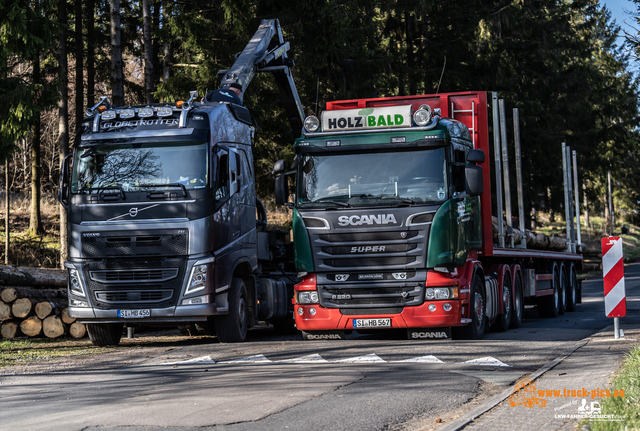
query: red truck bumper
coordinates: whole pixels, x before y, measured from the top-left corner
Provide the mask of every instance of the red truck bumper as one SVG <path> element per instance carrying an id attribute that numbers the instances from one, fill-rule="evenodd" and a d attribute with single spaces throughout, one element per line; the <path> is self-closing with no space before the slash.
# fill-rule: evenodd
<path id="1" fill-rule="evenodd" d="M 380 319 L 389 318 L 391 322 L 391 328 L 437 328 L 461 326 L 461 302 L 460 298 L 448 300 L 426 301 L 421 306 L 404 307 L 402 312 L 395 314 L 379 314 L 371 315 L 366 313 L 366 309 L 362 309 L 362 314 L 354 315 L 345 315 L 337 308 L 325 308 L 318 304 L 295 304 L 294 311 L 296 327 L 300 330 L 305 331 L 340 330 L 354 330 L 354 319 Z M 310 275 L 301 283 L 295 286 L 295 292 L 316 290 L 315 276 Z M 452 307 L 445 312 L 444 305 L 448 304 Z M 433 311 L 429 310 L 431 303 L 436 307 Z M 448 284 L 452 283 L 450 278 Z"/>

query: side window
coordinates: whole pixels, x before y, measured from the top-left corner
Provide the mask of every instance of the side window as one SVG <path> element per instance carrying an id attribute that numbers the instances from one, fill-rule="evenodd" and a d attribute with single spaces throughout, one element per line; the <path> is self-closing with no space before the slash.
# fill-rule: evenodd
<path id="1" fill-rule="evenodd" d="M 224 200 L 229 197 L 230 191 L 229 164 L 229 154 L 228 150 L 221 148 L 216 148 L 214 155 L 214 174 L 213 172 L 214 183 L 213 187 L 214 191 L 214 196 L 217 201 Z"/>
<path id="2" fill-rule="evenodd" d="M 244 184 L 246 184 L 245 177 L 244 179 L 243 175 L 246 175 L 245 172 L 244 166 L 242 166 L 241 157 L 236 151 L 235 155 L 236 159 L 237 176 L 238 190 Z"/>

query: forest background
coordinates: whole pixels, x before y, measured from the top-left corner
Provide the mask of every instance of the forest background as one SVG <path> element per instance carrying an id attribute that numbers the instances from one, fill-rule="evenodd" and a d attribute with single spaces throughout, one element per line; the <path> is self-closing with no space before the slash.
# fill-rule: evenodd
<path id="1" fill-rule="evenodd" d="M 29 200 L 28 235 L 33 240 L 42 239 L 46 228 L 60 230 L 59 257 L 42 264 L 54 267 L 66 258 L 66 215 L 61 207 L 48 225 L 42 219 L 42 204 L 56 205 L 60 162 L 70 151 L 86 109 L 105 95 L 117 106 L 188 99 L 190 89 L 202 94 L 219 87 L 218 70 L 229 68 L 264 18 L 278 18 L 295 62 L 293 74 L 306 113 L 320 112 L 329 100 L 471 90 L 497 91 L 509 108 L 519 108 L 525 187 L 526 225 L 535 228 L 538 212 L 545 212 L 551 220 L 564 216 L 563 203 L 561 142 L 577 150 L 583 214 L 608 215 L 607 174 L 612 172 L 615 216 L 634 224 L 640 223 L 640 141 L 639 82 L 629 66 L 640 52 L 638 30 L 631 25 L 623 32 L 598 0 L 235 0 L 0 0 L 0 159 L 5 200 L 5 230 L 10 226 L 12 201 L 5 196 L 19 196 Z M 270 201 L 273 185 L 270 170 L 277 159 L 292 159 L 293 139 L 273 77 L 258 74 L 243 97 L 259 127 L 255 156 L 260 196 Z M 640 26 L 637 12 L 630 20 Z M 5 264 L 10 262 L 5 243 Z M 640 12 L 640 0 L 634 2 Z"/>

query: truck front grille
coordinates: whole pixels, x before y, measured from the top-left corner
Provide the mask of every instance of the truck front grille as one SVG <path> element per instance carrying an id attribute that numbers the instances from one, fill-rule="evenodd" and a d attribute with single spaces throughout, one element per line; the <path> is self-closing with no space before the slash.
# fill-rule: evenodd
<path id="1" fill-rule="evenodd" d="M 84 263 L 82 269 L 89 296 L 94 299 L 94 306 L 99 309 L 165 308 L 177 305 L 186 271 L 187 263 L 186 257 L 174 258 L 143 258 L 121 259 L 105 259 L 97 261 Z"/>
<path id="2" fill-rule="evenodd" d="M 423 303 L 424 293 L 424 283 L 369 283 L 365 285 L 361 284 L 343 285 L 318 285 L 321 306 L 329 308 L 358 308 L 410 306 L 419 305 Z"/>
<path id="3" fill-rule="evenodd" d="M 83 236 L 81 246 L 82 258 L 91 258 L 125 257 L 146 256 L 179 256 L 186 255 L 188 251 L 188 236 L 186 230 L 178 231 L 155 231 L 143 232 L 133 235 L 125 235 L 112 232 L 95 233 L 96 236 Z"/>

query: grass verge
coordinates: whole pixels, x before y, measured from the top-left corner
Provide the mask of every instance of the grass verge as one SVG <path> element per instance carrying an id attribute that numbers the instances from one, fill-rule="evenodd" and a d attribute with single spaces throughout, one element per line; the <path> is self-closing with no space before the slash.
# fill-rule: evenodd
<path id="1" fill-rule="evenodd" d="M 0 341 L 0 368 L 17 365 L 25 365 L 40 362 L 48 361 L 60 357 L 77 356 L 100 353 L 106 349 L 92 346 L 88 339 L 79 341 L 74 339 L 65 341 L 56 339 L 30 339 L 28 340 L 14 340 Z"/>
<path id="2" fill-rule="evenodd" d="M 614 415 L 614 417 L 622 417 L 623 421 L 607 421 L 590 419 L 588 422 L 592 431 L 617 430 L 629 430 L 640 429 L 640 347 L 636 347 L 628 353 L 621 368 L 618 372 L 610 389 L 612 393 L 615 390 L 624 390 L 624 397 L 617 397 L 603 398 L 601 406 L 602 408 L 601 415 Z"/>

